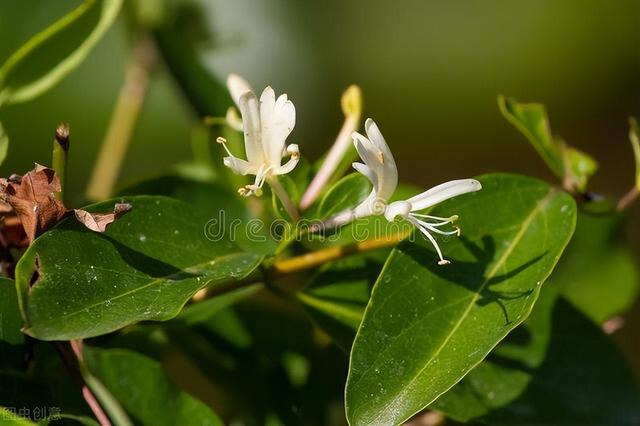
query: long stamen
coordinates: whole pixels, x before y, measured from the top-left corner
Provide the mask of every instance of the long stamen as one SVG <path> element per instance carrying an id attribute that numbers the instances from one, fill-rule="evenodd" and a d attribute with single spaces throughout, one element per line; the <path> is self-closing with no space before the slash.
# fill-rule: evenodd
<path id="1" fill-rule="evenodd" d="M 441 265 L 449 264 L 451 262 L 445 259 L 444 259 L 441 251 L 434 237 L 432 236 L 427 228 L 422 226 L 422 224 L 418 220 L 414 218 L 410 218 L 410 221 L 420 230 L 423 235 L 425 235 L 435 248 L 440 260 L 437 264 Z"/>
<path id="2" fill-rule="evenodd" d="M 453 231 L 443 231 L 433 227 L 426 225 L 428 226 L 424 226 L 427 228 L 431 231 L 441 235 L 449 236 L 453 235 L 460 236 L 461 233 L 460 228 L 456 227 Z"/>
<path id="3" fill-rule="evenodd" d="M 216 140 L 216 142 L 222 145 L 228 155 L 231 159 L 235 167 L 236 163 L 235 162 L 236 158 L 230 151 L 226 143 L 228 143 L 227 142 L 226 138 L 222 137 L 217 137 Z"/>
<path id="4" fill-rule="evenodd" d="M 457 215 L 453 215 L 447 218 L 417 213 L 412 212 L 411 214 L 414 216 L 433 220 L 437 220 L 442 221 L 442 224 L 451 223 L 455 222 L 460 217 Z M 436 225 L 439 226 L 441 225 Z"/>
<path id="5" fill-rule="evenodd" d="M 437 228 L 437 226 L 440 226 L 444 224 L 451 223 L 449 222 L 443 222 L 440 224 L 435 224 L 424 221 L 421 220 L 416 218 L 415 220 L 422 226 L 428 229 L 433 232 L 437 233 L 441 235 L 455 235 L 460 236 L 460 232 L 461 232 L 459 227 L 455 226 L 453 231 L 443 231 Z"/>
<path id="6" fill-rule="evenodd" d="M 259 169 L 253 184 L 246 185 L 238 190 L 239 194 L 244 197 L 248 197 L 254 194 L 259 197 L 262 195 L 262 188 L 268 176 L 269 172 L 274 168 L 271 166 L 266 167 L 263 163 Z"/>

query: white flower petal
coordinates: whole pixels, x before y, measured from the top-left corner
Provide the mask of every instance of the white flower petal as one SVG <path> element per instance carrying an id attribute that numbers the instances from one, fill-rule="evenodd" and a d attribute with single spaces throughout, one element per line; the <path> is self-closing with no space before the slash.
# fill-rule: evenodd
<path id="1" fill-rule="evenodd" d="M 378 177 L 382 172 L 381 168 L 382 164 L 378 160 L 375 155 L 376 151 L 375 147 L 372 142 L 358 132 L 353 132 L 352 136 L 354 143 L 354 145 L 360 157 L 366 166 L 377 176 L 374 182 L 377 186 Z"/>
<path id="2" fill-rule="evenodd" d="M 279 167 L 286 140 L 295 125 L 295 108 L 292 102 L 288 100 L 286 94 L 281 95 L 276 100 L 274 90 L 268 87 L 263 91 L 260 101 L 260 108 L 262 131 L 262 145 L 265 157 L 269 164 L 274 167 Z"/>
<path id="3" fill-rule="evenodd" d="M 243 127 L 242 120 L 238 113 L 237 109 L 234 107 L 229 107 L 225 116 L 228 126 L 235 130 L 239 131 L 243 131 Z"/>
<path id="4" fill-rule="evenodd" d="M 387 206 L 384 213 L 386 219 L 390 222 L 394 220 L 396 216 L 400 216 L 405 218 L 409 218 L 411 208 L 411 204 L 406 201 L 395 201 Z"/>
<path id="5" fill-rule="evenodd" d="M 241 112 L 243 123 L 246 156 L 249 162 L 255 164 L 261 164 L 265 162 L 262 146 L 262 138 L 261 123 L 258 100 L 253 92 L 246 92 L 239 98 L 239 107 Z"/>
<path id="6" fill-rule="evenodd" d="M 394 158 L 390 149 L 378 127 L 376 123 L 369 117 L 365 122 L 365 128 L 367 135 L 369 139 L 375 146 L 379 152 L 383 154 L 385 164 L 387 163 L 392 164 L 394 168 L 396 167 Z"/>
<path id="7" fill-rule="evenodd" d="M 362 163 L 357 162 L 353 162 L 355 163 L 352 163 L 353 168 L 366 177 L 367 177 L 374 186 L 374 188 L 377 184 L 377 178 L 376 176 L 369 167 Z"/>
<path id="8" fill-rule="evenodd" d="M 281 166 L 279 166 L 273 169 L 273 174 L 276 175 L 286 174 L 290 172 L 295 168 L 298 163 L 300 158 L 299 149 L 297 144 L 290 144 L 287 148 L 286 152 L 291 155 L 291 156 L 288 162 Z"/>
<path id="9" fill-rule="evenodd" d="M 269 144 L 268 148 L 269 150 L 268 155 L 271 162 L 279 164 L 284 146 L 286 140 L 292 131 L 295 125 L 296 117 L 295 107 L 293 103 L 287 99 L 287 95 L 283 93 L 276 101 L 274 109 L 273 142 Z"/>
<path id="10" fill-rule="evenodd" d="M 245 160 L 234 157 L 228 156 L 223 158 L 224 163 L 227 167 L 231 168 L 234 172 L 241 175 L 254 174 L 257 172 L 257 169 L 250 163 Z"/>
<path id="11" fill-rule="evenodd" d="M 477 180 L 471 179 L 462 179 L 447 182 L 434 187 L 407 200 L 408 202 L 412 204 L 412 211 L 417 211 L 425 209 L 453 197 L 467 193 L 477 191 L 481 189 L 481 185 Z"/>
<path id="12" fill-rule="evenodd" d="M 247 81 L 243 78 L 236 74 L 230 74 L 227 79 L 227 87 L 230 93 L 232 99 L 238 107 L 239 105 L 239 100 L 242 95 L 248 91 L 252 91 L 251 87 Z"/>
<path id="13" fill-rule="evenodd" d="M 370 118 L 365 121 L 365 128 L 368 137 L 377 150 L 374 154 L 381 167 L 378 178 L 379 182 L 378 189 L 378 196 L 383 199 L 388 200 L 393 194 L 397 186 L 398 176 L 395 160 L 383 136 L 375 122 Z"/>

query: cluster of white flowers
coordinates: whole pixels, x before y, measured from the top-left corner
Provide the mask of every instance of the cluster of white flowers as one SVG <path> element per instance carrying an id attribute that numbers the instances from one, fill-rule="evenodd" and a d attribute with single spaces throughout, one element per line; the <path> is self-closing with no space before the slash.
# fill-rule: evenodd
<path id="1" fill-rule="evenodd" d="M 354 131 L 351 138 L 362 161 L 353 163 L 353 167 L 371 181 L 373 189 L 370 195 L 354 209 L 338 214 L 327 222 L 334 226 L 344 225 L 356 219 L 382 214 L 390 223 L 399 216 L 409 221 L 433 244 L 439 257 L 439 264 L 447 264 L 433 234 L 450 235 L 460 235 L 460 229 L 456 227 L 445 232 L 442 227 L 453 223 L 457 219 L 456 215 L 446 218 L 417 213 L 455 196 L 480 190 L 482 185 L 475 179 L 463 179 L 446 182 L 405 200 L 390 202 L 398 183 L 398 172 L 394 158 L 379 128 L 371 118 L 365 121 L 366 136 Z M 227 84 L 232 97 L 240 111 L 241 121 L 231 108 L 226 121 L 233 127 L 244 132 L 246 161 L 231 154 L 223 138 L 217 138 L 228 154 L 223 163 L 237 174 L 255 176 L 254 183 L 239 189 L 241 196 L 261 195 L 264 182 L 276 185 L 275 176 L 291 172 L 296 166 L 300 157 L 298 145 L 294 144 L 286 146 L 285 142 L 295 125 L 295 107 L 285 94 L 276 97 L 271 86 L 264 89 L 259 101 L 247 82 L 237 75 L 230 75 Z M 291 158 L 282 166 L 282 159 L 287 156 Z"/>

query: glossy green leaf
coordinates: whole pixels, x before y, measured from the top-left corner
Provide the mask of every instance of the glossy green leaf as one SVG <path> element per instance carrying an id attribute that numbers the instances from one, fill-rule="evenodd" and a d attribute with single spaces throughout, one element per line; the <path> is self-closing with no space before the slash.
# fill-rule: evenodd
<path id="1" fill-rule="evenodd" d="M 123 199 L 133 205 L 132 211 L 111 225 L 104 234 L 93 233 L 72 220 L 66 220 L 37 239 L 24 254 L 16 269 L 16 277 L 22 314 L 27 324 L 26 333 L 43 340 L 64 340 L 94 336 L 107 333 L 134 322 L 144 320 L 166 320 L 175 316 L 186 302 L 201 288 L 240 279 L 250 273 L 261 261 L 260 255 L 243 251 L 229 239 L 227 230 L 211 222 L 213 212 L 200 210 L 189 204 L 163 197 L 139 196 Z M 109 211 L 113 204 L 113 200 L 90 206 L 92 211 Z"/>
<path id="2" fill-rule="evenodd" d="M 525 136 L 555 175 L 562 180 L 566 186 L 584 192 L 586 188 L 588 179 L 597 171 L 597 162 L 589 155 L 568 145 L 564 140 L 554 137 L 551 131 L 545 107 L 539 103 L 520 103 L 512 99 L 501 96 L 498 99 L 500 110 L 505 118 Z"/>
<path id="3" fill-rule="evenodd" d="M 178 199 L 190 204 L 196 209 L 202 212 L 207 212 L 215 222 L 212 231 L 220 230 L 219 224 L 229 231 L 235 229 L 233 237 L 237 245 L 244 250 L 267 255 L 274 253 L 278 243 L 271 238 L 268 229 L 263 229 L 258 232 L 245 232 L 246 228 L 240 225 L 248 223 L 253 217 L 247 206 L 247 202 L 236 193 L 224 187 L 220 183 L 205 179 L 195 179 L 190 168 L 183 167 L 178 170 L 165 175 L 158 176 L 129 186 L 120 191 L 118 195 L 160 195 Z"/>
<path id="4" fill-rule="evenodd" d="M 6 278 L 0 278 L 0 369 L 7 368 L 20 365 L 24 360 L 24 351 L 23 347 L 24 341 L 24 336 L 21 332 L 22 320 L 18 307 L 18 303 L 15 288 L 15 282 Z"/>
<path id="5" fill-rule="evenodd" d="M 41 32 L 35 35 L 13 54 L 0 68 L 0 104 L 25 102 L 45 92 L 71 72 L 85 59 L 96 44 L 117 18 L 123 0 L 88 0 Z"/>
<path id="6" fill-rule="evenodd" d="M 612 341 L 595 325 L 564 300 L 557 297 L 557 289 L 549 282 L 544 288 L 531 316 L 490 354 L 485 361 L 473 370 L 456 386 L 439 398 L 431 408 L 441 411 L 454 420 L 476 424 L 499 425 L 545 424 L 616 425 L 634 425 L 640 420 L 640 396 L 629 365 Z M 596 364 L 607 368 L 592 368 Z"/>
<path id="7" fill-rule="evenodd" d="M 338 181 L 335 185 L 330 188 L 324 196 L 321 201 L 318 208 L 318 212 L 315 218 L 324 219 L 328 218 L 334 215 L 355 207 L 367 197 L 371 191 L 371 185 L 368 179 L 364 176 L 358 173 L 353 173 Z"/>
<path id="8" fill-rule="evenodd" d="M 587 214 L 579 214 L 575 234 L 556 269 L 550 278 L 550 282 L 558 286 L 565 297 L 577 308 L 598 324 L 626 311 L 633 305 L 640 288 L 640 275 L 634 254 L 620 237 L 622 222 L 622 216 L 591 216 Z"/>
<path id="9" fill-rule="evenodd" d="M 97 377 L 123 406 L 137 425 L 167 426 L 180 425 L 222 425 L 221 421 L 213 411 L 203 403 L 180 389 L 167 377 L 161 365 L 156 361 L 134 352 L 121 349 L 111 349 L 107 350 L 87 347 L 85 351 L 85 360 L 91 373 Z"/>
<path id="10" fill-rule="evenodd" d="M 549 167 L 561 179 L 564 175 L 564 166 L 562 153 L 551 132 L 546 110 L 543 104 L 537 103 L 520 103 L 512 99 L 501 96 L 498 99 L 500 109 L 504 117 L 526 137 Z"/>
<path id="11" fill-rule="evenodd" d="M 575 203 L 570 196 L 538 180 L 515 175 L 498 175 L 480 176 L 483 189 L 479 192 L 458 197 L 441 204 L 434 209 L 433 214 L 446 217 L 455 214 L 460 216 L 461 237 L 442 242 L 441 246 L 451 265 L 439 266 L 433 248 L 422 238 L 402 243 L 391 255 L 375 286 L 351 352 L 351 363 L 346 389 L 346 405 L 347 417 L 352 425 L 399 424 L 428 405 L 460 380 L 490 352 L 507 334 L 527 317 L 537 297 L 541 285 L 553 269 L 574 230 L 576 214 Z"/>

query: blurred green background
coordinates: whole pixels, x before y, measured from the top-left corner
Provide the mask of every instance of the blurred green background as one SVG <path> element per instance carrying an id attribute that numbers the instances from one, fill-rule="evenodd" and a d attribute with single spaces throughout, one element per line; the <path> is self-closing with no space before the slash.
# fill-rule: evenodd
<path id="1" fill-rule="evenodd" d="M 400 4 L 382 0 L 304 2 L 289 0 L 202 1 L 214 41 L 201 47 L 206 64 L 222 79 L 231 71 L 245 76 L 259 89 L 270 83 L 278 92 L 286 91 L 296 104 L 299 122 L 290 140 L 300 144 L 303 154 L 316 159 L 330 144 L 341 123 L 339 95 L 350 82 L 360 84 L 364 92 L 365 114 L 377 120 L 395 152 L 402 179 L 425 185 L 453 178 L 500 170 L 550 177 L 542 162 L 522 138 L 499 115 L 495 97 L 501 93 L 523 100 L 536 100 L 547 104 L 554 131 L 598 158 L 602 167 L 591 183 L 594 190 L 620 195 L 632 181 L 633 165 L 627 138 L 627 116 L 640 113 L 640 2 L 632 0 L 514 1 L 404 1 Z M 33 161 L 49 163 L 51 132 L 59 121 L 68 121 L 73 129 L 69 190 L 77 196 L 84 188 L 121 85 L 130 45 L 122 18 L 76 72 L 53 90 L 31 102 L 7 108 L 0 117 L 12 139 L 8 161 L 3 165 L 3 173 L 27 171 Z M 159 172 L 177 160 L 189 159 L 191 112 L 169 78 L 162 71 L 154 79 L 122 173 L 124 181 Z M 0 0 L 0 60 L 4 61 L 27 38 L 77 5 L 78 1 Z"/>
<path id="2" fill-rule="evenodd" d="M 596 156 L 601 168 L 591 182 L 591 190 L 618 197 L 627 191 L 633 181 L 633 161 L 627 135 L 627 116 L 640 114 L 640 0 L 598 0 L 444 1 L 406 0 L 402 2 L 375 0 L 305 2 L 292 0 L 203 0 L 204 19 L 214 38 L 200 48 L 204 62 L 221 80 L 232 71 L 244 76 L 260 89 L 270 83 L 278 93 L 287 92 L 297 108 L 297 126 L 289 141 L 298 143 L 304 156 L 316 159 L 329 147 L 341 124 L 340 94 L 351 82 L 363 88 L 366 116 L 377 120 L 394 152 L 402 180 L 425 186 L 452 179 L 494 171 L 515 172 L 552 179 L 543 162 L 526 142 L 500 115 L 495 98 L 501 93 L 523 101 L 539 101 L 547 104 L 553 130 L 573 145 Z M 53 132 L 58 122 L 69 122 L 73 131 L 67 189 L 71 200 L 80 203 L 122 83 L 131 47 L 127 24 L 122 17 L 83 64 L 59 85 L 34 101 L 4 108 L 0 117 L 11 139 L 9 157 L 0 170 L 3 176 L 29 171 L 33 162 L 49 164 Z M 129 182 L 164 171 L 173 163 L 191 158 L 190 133 L 196 118 L 169 75 L 160 67 L 153 79 L 121 175 L 121 182 Z M 0 0 L 0 62 L 29 38 L 80 3 L 72 0 Z M 640 237 L 637 206 L 629 223 L 629 239 L 638 248 Z M 628 350 L 640 354 L 640 342 L 623 331 L 620 338 Z M 147 0 L 152 9 L 161 3 Z"/>

